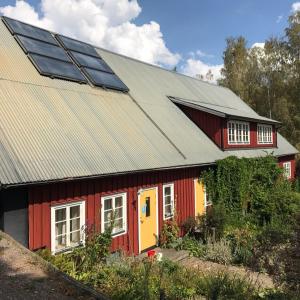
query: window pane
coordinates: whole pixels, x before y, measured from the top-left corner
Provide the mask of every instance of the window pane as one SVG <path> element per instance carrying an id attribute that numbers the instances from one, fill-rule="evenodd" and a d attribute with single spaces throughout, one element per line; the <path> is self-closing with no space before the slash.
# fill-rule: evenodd
<path id="1" fill-rule="evenodd" d="M 107 210 L 112 209 L 112 200 L 110 197 L 109 199 L 105 199 L 104 204 L 104 210 Z"/>
<path id="2" fill-rule="evenodd" d="M 115 208 L 120 207 L 123 205 L 123 197 L 119 197 L 115 198 Z"/>
<path id="3" fill-rule="evenodd" d="M 171 216 L 172 214 L 172 206 L 171 205 L 167 205 L 166 207 L 165 205 L 165 216 Z"/>
<path id="4" fill-rule="evenodd" d="M 55 244 L 55 248 L 58 249 L 58 250 L 66 247 L 66 235 L 62 235 L 64 236 L 58 236 L 56 239 Z"/>
<path id="5" fill-rule="evenodd" d="M 72 247 L 74 244 L 78 244 L 80 241 L 80 230 L 78 231 L 72 232 L 70 235 L 70 241 Z"/>
<path id="6" fill-rule="evenodd" d="M 80 228 L 80 218 L 77 218 L 70 221 L 70 231 L 72 231 L 79 230 Z"/>
<path id="7" fill-rule="evenodd" d="M 121 231 L 123 228 L 123 219 L 119 219 L 115 221 L 114 227 L 114 231 L 118 232 L 116 231 Z"/>
<path id="8" fill-rule="evenodd" d="M 122 207 L 120 208 L 115 209 L 114 213 L 114 217 L 117 218 L 115 219 L 123 217 L 123 208 Z"/>
<path id="9" fill-rule="evenodd" d="M 77 206 L 70 207 L 70 218 L 73 218 L 80 217 L 80 207 L 79 205 Z"/>
<path id="10" fill-rule="evenodd" d="M 55 226 L 55 236 L 61 235 L 66 233 L 66 222 L 59 222 L 61 223 L 56 223 Z"/>
<path id="11" fill-rule="evenodd" d="M 113 213 L 111 209 L 110 211 L 108 211 L 104 212 L 104 222 L 110 222 L 112 218 Z"/>
<path id="12" fill-rule="evenodd" d="M 171 203 L 171 196 L 166 196 L 165 199 L 165 205 L 170 205 Z"/>
<path id="13" fill-rule="evenodd" d="M 64 221 L 66 218 L 66 208 L 63 208 L 55 210 L 55 222 Z"/>
<path id="14" fill-rule="evenodd" d="M 171 187 L 169 186 L 167 187 L 165 187 L 164 192 L 165 192 L 165 196 L 170 195 L 171 195 Z"/>

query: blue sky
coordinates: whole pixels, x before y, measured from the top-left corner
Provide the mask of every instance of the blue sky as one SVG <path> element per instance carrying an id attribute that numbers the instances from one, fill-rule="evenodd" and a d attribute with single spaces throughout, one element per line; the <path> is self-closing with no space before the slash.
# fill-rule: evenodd
<path id="1" fill-rule="evenodd" d="M 18 0 L 1 0 L 0 5 L 0 13 L 83 40 L 108 49 L 152 63 L 172 68 L 176 65 L 181 72 L 194 76 L 198 74 L 205 74 L 210 68 L 217 79 L 223 62 L 222 57 L 226 37 L 243 35 L 247 39 L 249 47 L 258 42 L 263 42 L 271 36 L 281 36 L 287 24 L 287 18 L 292 12 L 292 6 L 300 10 L 300 2 L 296 0 L 187 0 L 81 0 Z"/>

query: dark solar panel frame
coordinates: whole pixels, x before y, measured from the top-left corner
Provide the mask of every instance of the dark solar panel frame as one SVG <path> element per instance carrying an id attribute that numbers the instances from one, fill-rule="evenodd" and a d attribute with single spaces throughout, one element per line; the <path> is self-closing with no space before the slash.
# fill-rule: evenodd
<path id="1" fill-rule="evenodd" d="M 43 42 L 38 40 L 32 39 L 31 38 L 19 35 L 15 35 L 15 38 L 23 50 L 26 54 L 32 53 L 56 59 L 62 61 L 72 63 L 71 59 L 67 54 L 64 49 L 62 49 L 59 45 L 57 46 Z M 30 44 L 32 42 L 33 46 Z M 35 47 L 36 49 L 33 48 Z"/>
<path id="2" fill-rule="evenodd" d="M 97 70 L 105 72 L 114 74 L 114 73 L 110 67 L 108 65 L 99 55 L 98 59 L 97 57 L 93 57 L 85 54 L 73 51 L 69 51 L 69 53 L 70 55 L 80 68 L 81 67 L 86 67 Z"/>
<path id="3" fill-rule="evenodd" d="M 87 80 L 80 70 L 77 67 L 77 66 L 72 63 L 65 62 L 61 61 L 41 55 L 35 54 L 29 54 L 28 56 L 31 61 L 41 75 L 48 76 L 52 78 L 57 78 L 82 83 L 87 83 Z M 62 69 L 64 68 L 63 66 L 70 69 L 69 71 L 73 72 L 73 74 L 72 75 L 68 74 L 68 70 L 66 73 L 60 72 L 56 67 L 56 71 L 53 71 L 49 70 L 49 67 L 42 67 L 41 58 L 47 65 L 47 60 L 50 64 L 50 68 L 55 68 L 55 63 L 58 63 L 58 67 Z"/>
<path id="4" fill-rule="evenodd" d="M 17 34 L 32 38 L 41 41 L 58 46 L 60 45 L 58 43 L 49 31 L 30 25 L 7 17 L 3 17 L 2 19 L 4 23 L 12 34 L 15 35 Z"/>
<path id="5" fill-rule="evenodd" d="M 99 71 L 97 70 L 84 67 L 84 68 L 81 69 L 87 78 L 91 81 L 94 86 L 116 90 L 120 91 L 127 92 L 129 91 L 128 87 L 123 83 L 119 77 L 115 74 Z M 100 79 L 100 80 L 96 78 L 97 75 L 102 76 L 107 78 Z"/>
<path id="6" fill-rule="evenodd" d="M 101 58 L 94 48 L 94 47 L 89 44 L 67 37 L 57 34 L 56 37 L 57 39 L 66 50 L 73 51 L 81 53 L 98 58 L 100 57 Z"/>

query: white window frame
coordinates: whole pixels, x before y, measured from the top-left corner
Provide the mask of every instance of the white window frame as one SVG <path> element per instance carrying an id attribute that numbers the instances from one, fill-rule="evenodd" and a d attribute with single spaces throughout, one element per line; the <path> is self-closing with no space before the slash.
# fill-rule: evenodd
<path id="1" fill-rule="evenodd" d="M 264 124 L 258 124 L 257 127 L 257 143 L 260 144 L 273 144 L 273 127 L 272 125 Z"/>
<path id="2" fill-rule="evenodd" d="M 123 199 L 122 211 L 123 215 L 123 226 L 122 230 L 118 230 L 118 231 L 113 228 L 112 232 L 112 236 L 113 238 L 121 235 L 127 234 L 127 193 L 120 193 L 118 194 L 114 194 L 101 197 L 101 230 L 102 234 L 105 230 L 104 225 L 104 201 L 107 199 L 112 199 L 112 206 L 113 212 L 115 209 L 115 198 L 122 197 Z"/>
<path id="3" fill-rule="evenodd" d="M 227 123 L 227 134 L 228 144 L 231 145 L 249 145 L 250 143 L 250 123 L 248 122 L 239 121 L 235 120 L 229 120 Z"/>
<path id="4" fill-rule="evenodd" d="M 51 207 L 51 250 L 53 254 L 66 251 L 80 245 L 84 245 L 85 243 L 85 202 L 84 200 L 82 201 L 56 205 Z M 56 210 L 62 209 L 63 208 L 67 209 L 66 210 L 66 242 L 67 246 L 64 248 L 56 250 L 55 246 L 56 237 L 55 232 L 55 214 Z M 80 222 L 81 238 L 79 243 L 75 246 L 70 246 L 70 208 L 79 205 L 80 207 Z"/>
<path id="5" fill-rule="evenodd" d="M 212 202 L 208 200 L 208 195 L 206 185 L 204 185 L 204 202 L 205 212 L 207 209 L 207 207 L 212 206 Z"/>
<path id="6" fill-rule="evenodd" d="M 174 192 L 174 183 L 163 184 L 163 220 L 167 220 L 173 218 L 174 216 L 175 207 Z M 165 213 L 165 196 L 166 198 L 165 192 L 165 188 L 168 188 L 166 187 L 170 187 L 171 191 L 171 210 L 172 212 L 170 216 L 166 216 Z"/>
<path id="7" fill-rule="evenodd" d="M 284 176 L 288 179 L 290 179 L 292 176 L 291 161 L 287 162 L 284 162 L 283 164 Z"/>

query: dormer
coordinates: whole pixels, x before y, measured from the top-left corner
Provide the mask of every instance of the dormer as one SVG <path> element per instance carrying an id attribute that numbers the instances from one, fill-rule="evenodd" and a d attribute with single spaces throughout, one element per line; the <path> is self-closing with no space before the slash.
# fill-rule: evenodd
<path id="1" fill-rule="evenodd" d="M 169 97 L 172 101 L 174 103 L 212 140 L 213 140 L 218 147 L 223 150 L 240 149 L 267 148 L 277 148 L 277 128 L 279 127 L 280 123 L 274 120 L 263 117 L 260 116 L 250 109 L 247 111 L 238 110 L 231 107 L 216 105 L 199 101 L 188 100 L 175 97 Z"/>

